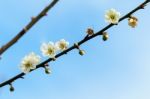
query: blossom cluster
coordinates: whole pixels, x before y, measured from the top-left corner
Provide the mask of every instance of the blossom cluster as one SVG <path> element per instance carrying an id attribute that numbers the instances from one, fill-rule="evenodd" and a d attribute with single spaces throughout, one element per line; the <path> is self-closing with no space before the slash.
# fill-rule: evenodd
<path id="1" fill-rule="evenodd" d="M 56 42 L 56 43 L 51 42 L 51 41 L 47 43 L 42 43 L 41 47 L 40 48 L 41 51 L 44 57 L 45 56 L 52 58 L 55 58 L 56 53 L 59 51 L 63 51 L 67 49 L 69 45 L 69 42 L 63 39 L 60 39 L 62 40 Z M 27 73 L 28 73 L 32 70 L 36 68 L 36 67 L 40 62 L 41 57 L 33 52 L 30 53 L 23 58 L 21 62 L 20 69 L 21 67 L 22 72 Z"/>
<path id="2" fill-rule="evenodd" d="M 63 51 L 67 49 L 69 45 L 69 42 L 64 39 L 62 39 L 56 42 L 57 43 L 51 42 L 51 41 L 47 43 L 43 43 L 40 48 L 41 51 L 43 56 L 45 56 L 51 58 L 55 60 L 55 55 L 56 55 L 58 51 Z M 21 66 L 20 66 L 22 71 L 25 73 L 27 73 L 34 69 L 36 69 L 36 66 L 40 63 L 40 59 L 41 59 L 39 55 L 37 55 L 33 52 L 31 52 L 22 59 Z M 121 15 L 118 11 L 114 9 L 109 9 L 111 10 L 107 10 L 105 14 L 105 21 L 109 23 L 109 24 L 113 24 L 117 25 L 119 23 Z M 134 16 L 130 16 L 128 19 L 128 25 L 132 27 L 133 28 L 137 26 L 138 19 L 135 17 Z M 89 36 L 94 35 L 94 30 L 92 28 L 88 28 L 86 32 Z M 108 38 L 109 37 L 107 32 L 103 32 L 102 34 L 103 38 L 102 36 L 103 41 L 106 41 Z M 76 45 L 75 43 L 76 46 L 79 50 L 79 54 L 82 55 L 85 53 L 84 50 L 80 50 L 77 43 Z M 46 73 L 49 73 L 49 68 L 45 67 Z"/>

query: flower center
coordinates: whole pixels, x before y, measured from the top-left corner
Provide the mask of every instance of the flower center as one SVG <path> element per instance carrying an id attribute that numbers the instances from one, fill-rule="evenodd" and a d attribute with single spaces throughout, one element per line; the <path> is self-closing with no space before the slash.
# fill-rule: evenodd
<path id="1" fill-rule="evenodd" d="M 29 62 L 28 62 L 24 65 L 28 68 L 32 66 L 33 65 Z"/>
<path id="2" fill-rule="evenodd" d="M 53 49 L 49 48 L 51 49 L 48 49 L 48 53 L 50 54 L 54 53 Z"/>
<path id="3" fill-rule="evenodd" d="M 61 49 L 65 49 L 66 48 L 65 44 L 61 43 L 60 46 Z"/>
<path id="4" fill-rule="evenodd" d="M 110 17 L 113 21 L 115 19 L 115 15 L 111 15 Z"/>

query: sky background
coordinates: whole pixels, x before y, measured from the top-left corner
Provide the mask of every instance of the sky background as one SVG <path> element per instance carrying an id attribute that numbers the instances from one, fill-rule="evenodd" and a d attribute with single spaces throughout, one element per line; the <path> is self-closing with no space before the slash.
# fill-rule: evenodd
<path id="1" fill-rule="evenodd" d="M 60 58 L 56 61 L 49 64 L 52 71 L 52 75 L 46 75 L 43 69 L 39 69 L 25 76 L 25 80 L 19 79 L 13 83 L 15 90 L 13 93 L 9 91 L 9 86 L 6 86 L 0 89 L 0 99 L 70 99 L 150 99 L 150 43 L 150 25 L 149 21 L 150 15 L 150 4 L 145 10 L 141 10 L 135 13 L 134 16 L 138 17 L 139 21 L 138 27 L 134 29 L 129 27 L 126 20 L 122 21 L 119 25 L 113 27 L 107 31 L 110 37 L 109 41 L 103 42 L 100 36 L 93 39 L 81 46 L 87 53 L 83 56 L 78 55 L 78 51 L 74 50 L 67 54 L 67 55 Z M 88 27 L 92 27 L 97 32 L 108 24 L 104 20 L 104 12 L 112 7 L 121 12 L 122 16 L 130 11 L 145 0 L 60 0 L 58 4 L 48 13 L 49 14 L 37 23 L 21 40 L 2 55 L 2 59 L 0 61 L 0 83 L 12 77 L 21 72 L 19 66 L 20 62 L 25 55 L 33 51 L 42 56 L 39 48 L 42 42 L 46 42 L 51 41 L 55 42 L 63 38 L 70 42 L 70 47 L 73 43 L 82 39 L 86 34 L 85 32 Z M 47 5 L 52 1 L 49 0 L 0 0 L 0 47 L 7 42 L 13 37 L 29 22 L 31 17 L 36 15 Z M 48 58 L 42 58 L 43 61 Z"/>

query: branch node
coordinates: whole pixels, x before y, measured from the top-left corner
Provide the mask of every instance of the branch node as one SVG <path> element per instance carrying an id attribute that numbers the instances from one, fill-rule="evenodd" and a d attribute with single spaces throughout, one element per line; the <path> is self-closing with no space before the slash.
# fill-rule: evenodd
<path id="1" fill-rule="evenodd" d="M 139 7 L 142 9 L 143 9 L 148 5 L 144 4 Z"/>
<path id="2" fill-rule="evenodd" d="M 47 16 L 49 14 L 45 13 L 42 13 L 42 16 Z"/>
<path id="3" fill-rule="evenodd" d="M 27 32 L 27 28 L 25 27 L 23 28 L 24 32 Z"/>
<path id="4" fill-rule="evenodd" d="M 24 77 L 19 77 L 22 79 L 24 79 Z"/>
<path id="5" fill-rule="evenodd" d="M 31 19 L 33 21 L 37 20 L 36 19 L 36 17 L 32 16 Z"/>
<path id="6" fill-rule="evenodd" d="M 74 43 L 74 47 L 78 49 L 80 49 L 78 43 Z"/>
<path id="7" fill-rule="evenodd" d="M 45 66 L 43 67 L 49 66 L 49 64 L 47 63 L 43 65 Z"/>
<path id="8" fill-rule="evenodd" d="M 56 57 L 54 56 L 55 57 L 51 58 L 53 61 L 56 61 Z"/>

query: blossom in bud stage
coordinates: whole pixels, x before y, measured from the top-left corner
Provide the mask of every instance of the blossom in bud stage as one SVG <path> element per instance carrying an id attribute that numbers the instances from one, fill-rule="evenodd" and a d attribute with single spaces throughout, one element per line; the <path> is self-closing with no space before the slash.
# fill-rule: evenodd
<path id="1" fill-rule="evenodd" d="M 10 92 L 13 92 L 15 90 L 13 86 L 12 85 L 11 83 L 10 86 Z"/>
<path id="2" fill-rule="evenodd" d="M 131 16 L 128 20 L 128 25 L 132 27 L 133 28 L 135 28 L 136 27 L 138 23 L 138 19 L 135 17 Z"/>
<path id="3" fill-rule="evenodd" d="M 82 57 L 85 53 L 85 51 L 83 50 L 79 50 L 79 53 Z"/>
<path id="4" fill-rule="evenodd" d="M 107 33 L 108 32 L 104 32 L 102 37 L 103 41 L 104 41 L 108 40 L 109 36 Z"/>
<path id="5" fill-rule="evenodd" d="M 43 55 L 43 56 L 54 57 L 55 57 L 55 56 L 57 49 L 57 48 L 53 42 L 48 42 L 50 43 L 44 43 L 40 46 L 42 47 L 40 48 Z"/>
<path id="6" fill-rule="evenodd" d="M 20 65 L 21 70 L 25 73 L 27 73 L 36 68 L 36 65 L 40 63 L 40 56 L 36 55 L 34 52 L 30 52 L 32 53 L 29 53 L 29 55 L 26 55 L 23 59 L 21 63 L 21 67 Z"/>
<path id="7" fill-rule="evenodd" d="M 55 44 L 58 50 L 59 50 L 63 51 L 67 49 L 69 45 L 69 42 L 64 39 L 59 40 L 61 41 L 56 42 L 56 44 Z"/>
<path id="8" fill-rule="evenodd" d="M 120 12 L 119 12 L 114 9 L 111 9 L 107 11 L 106 10 L 105 17 L 106 22 L 114 24 L 117 24 L 119 21 L 121 15 Z"/>
<path id="9" fill-rule="evenodd" d="M 45 68 L 45 73 L 47 74 L 51 74 L 51 71 L 49 67 L 47 66 L 43 67 Z"/>
<path id="10" fill-rule="evenodd" d="M 86 32 L 88 35 L 93 35 L 94 34 L 94 30 L 92 28 L 88 28 Z"/>

